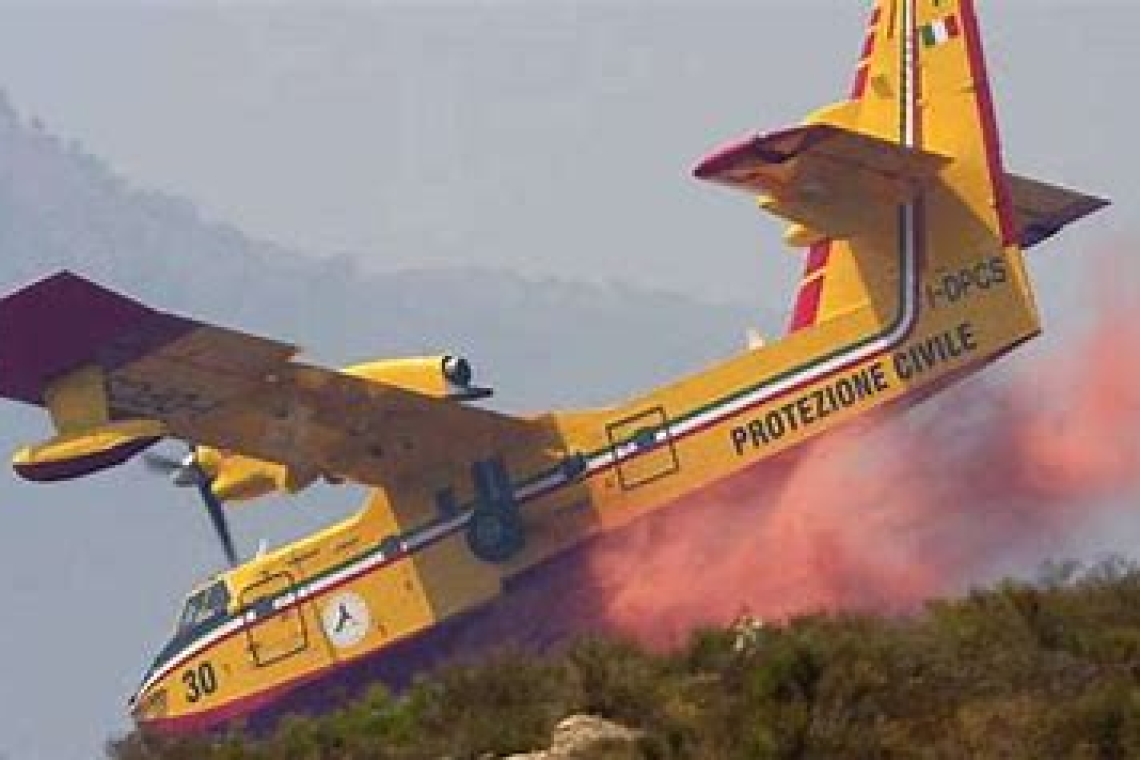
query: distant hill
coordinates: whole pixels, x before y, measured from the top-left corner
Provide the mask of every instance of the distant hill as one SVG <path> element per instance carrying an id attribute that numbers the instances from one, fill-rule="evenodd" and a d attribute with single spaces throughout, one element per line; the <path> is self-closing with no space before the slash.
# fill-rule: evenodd
<path id="1" fill-rule="evenodd" d="M 501 386 L 501 399 L 510 406 L 601 402 L 664 380 L 735 350 L 749 324 L 775 324 L 779 318 L 736 307 L 708 305 L 679 295 L 623 286 L 534 279 L 476 265 L 383 273 L 366 272 L 350 258 L 323 259 L 250 238 L 229 225 L 204 220 L 192 202 L 136 188 L 74 142 L 64 140 L 23 119 L 0 94 L 0 290 L 7 290 L 57 268 L 69 268 L 156 305 L 303 344 L 324 361 L 345 362 L 376 356 L 455 350 L 470 356 L 485 380 Z"/>

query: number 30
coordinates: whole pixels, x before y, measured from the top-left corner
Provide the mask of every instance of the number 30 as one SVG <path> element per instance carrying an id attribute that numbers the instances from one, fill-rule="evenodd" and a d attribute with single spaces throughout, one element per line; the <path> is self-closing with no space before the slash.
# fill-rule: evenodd
<path id="1" fill-rule="evenodd" d="M 216 674 L 211 662 L 203 662 L 198 667 L 187 670 L 182 674 L 182 680 L 187 689 L 187 702 L 196 703 L 204 696 L 212 695 L 216 690 L 218 685 Z"/>

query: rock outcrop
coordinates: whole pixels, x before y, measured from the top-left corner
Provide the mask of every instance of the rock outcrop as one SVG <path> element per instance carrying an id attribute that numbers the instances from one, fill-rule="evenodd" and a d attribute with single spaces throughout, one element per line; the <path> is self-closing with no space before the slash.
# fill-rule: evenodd
<path id="1" fill-rule="evenodd" d="M 545 750 L 511 756 L 505 760 L 642 760 L 647 757 L 643 749 L 643 734 L 601 718 L 585 715 L 574 715 L 562 720 L 553 731 L 551 746 Z"/>

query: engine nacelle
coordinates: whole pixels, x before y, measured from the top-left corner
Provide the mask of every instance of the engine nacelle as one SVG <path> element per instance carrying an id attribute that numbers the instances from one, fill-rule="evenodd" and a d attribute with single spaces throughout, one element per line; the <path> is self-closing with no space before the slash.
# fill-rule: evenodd
<path id="1" fill-rule="evenodd" d="M 345 374 L 399 387 L 433 397 L 460 400 L 473 400 L 487 397 L 492 394 L 491 389 L 473 385 L 474 374 L 471 365 L 464 357 L 452 355 L 425 356 L 378 361 L 354 366 L 340 370 Z"/>
<path id="2" fill-rule="evenodd" d="M 194 455 L 198 466 L 204 471 L 211 481 L 211 489 L 218 498 L 227 503 L 250 500 L 273 493 L 293 494 L 309 486 L 317 477 L 317 473 L 302 472 L 295 467 L 220 450 L 212 447 L 198 446 Z M 176 472 L 175 482 L 181 485 L 188 485 L 191 483 L 179 483 Z"/>

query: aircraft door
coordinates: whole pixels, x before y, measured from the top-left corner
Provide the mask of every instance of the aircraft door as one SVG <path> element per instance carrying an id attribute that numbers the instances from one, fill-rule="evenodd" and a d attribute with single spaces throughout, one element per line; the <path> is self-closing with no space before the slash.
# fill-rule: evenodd
<path id="1" fill-rule="evenodd" d="M 656 482 L 679 472 L 680 466 L 669 419 L 664 408 L 657 406 L 611 423 L 606 428 L 614 458 L 617 464 L 618 479 L 622 489 L 628 491 Z"/>
<path id="2" fill-rule="evenodd" d="M 245 633 L 251 661 L 257 667 L 268 666 L 303 652 L 309 647 L 309 638 L 303 607 L 296 598 L 296 583 L 292 573 L 280 572 L 268 576 L 246 587 L 241 593 L 241 605 L 245 619 Z"/>

